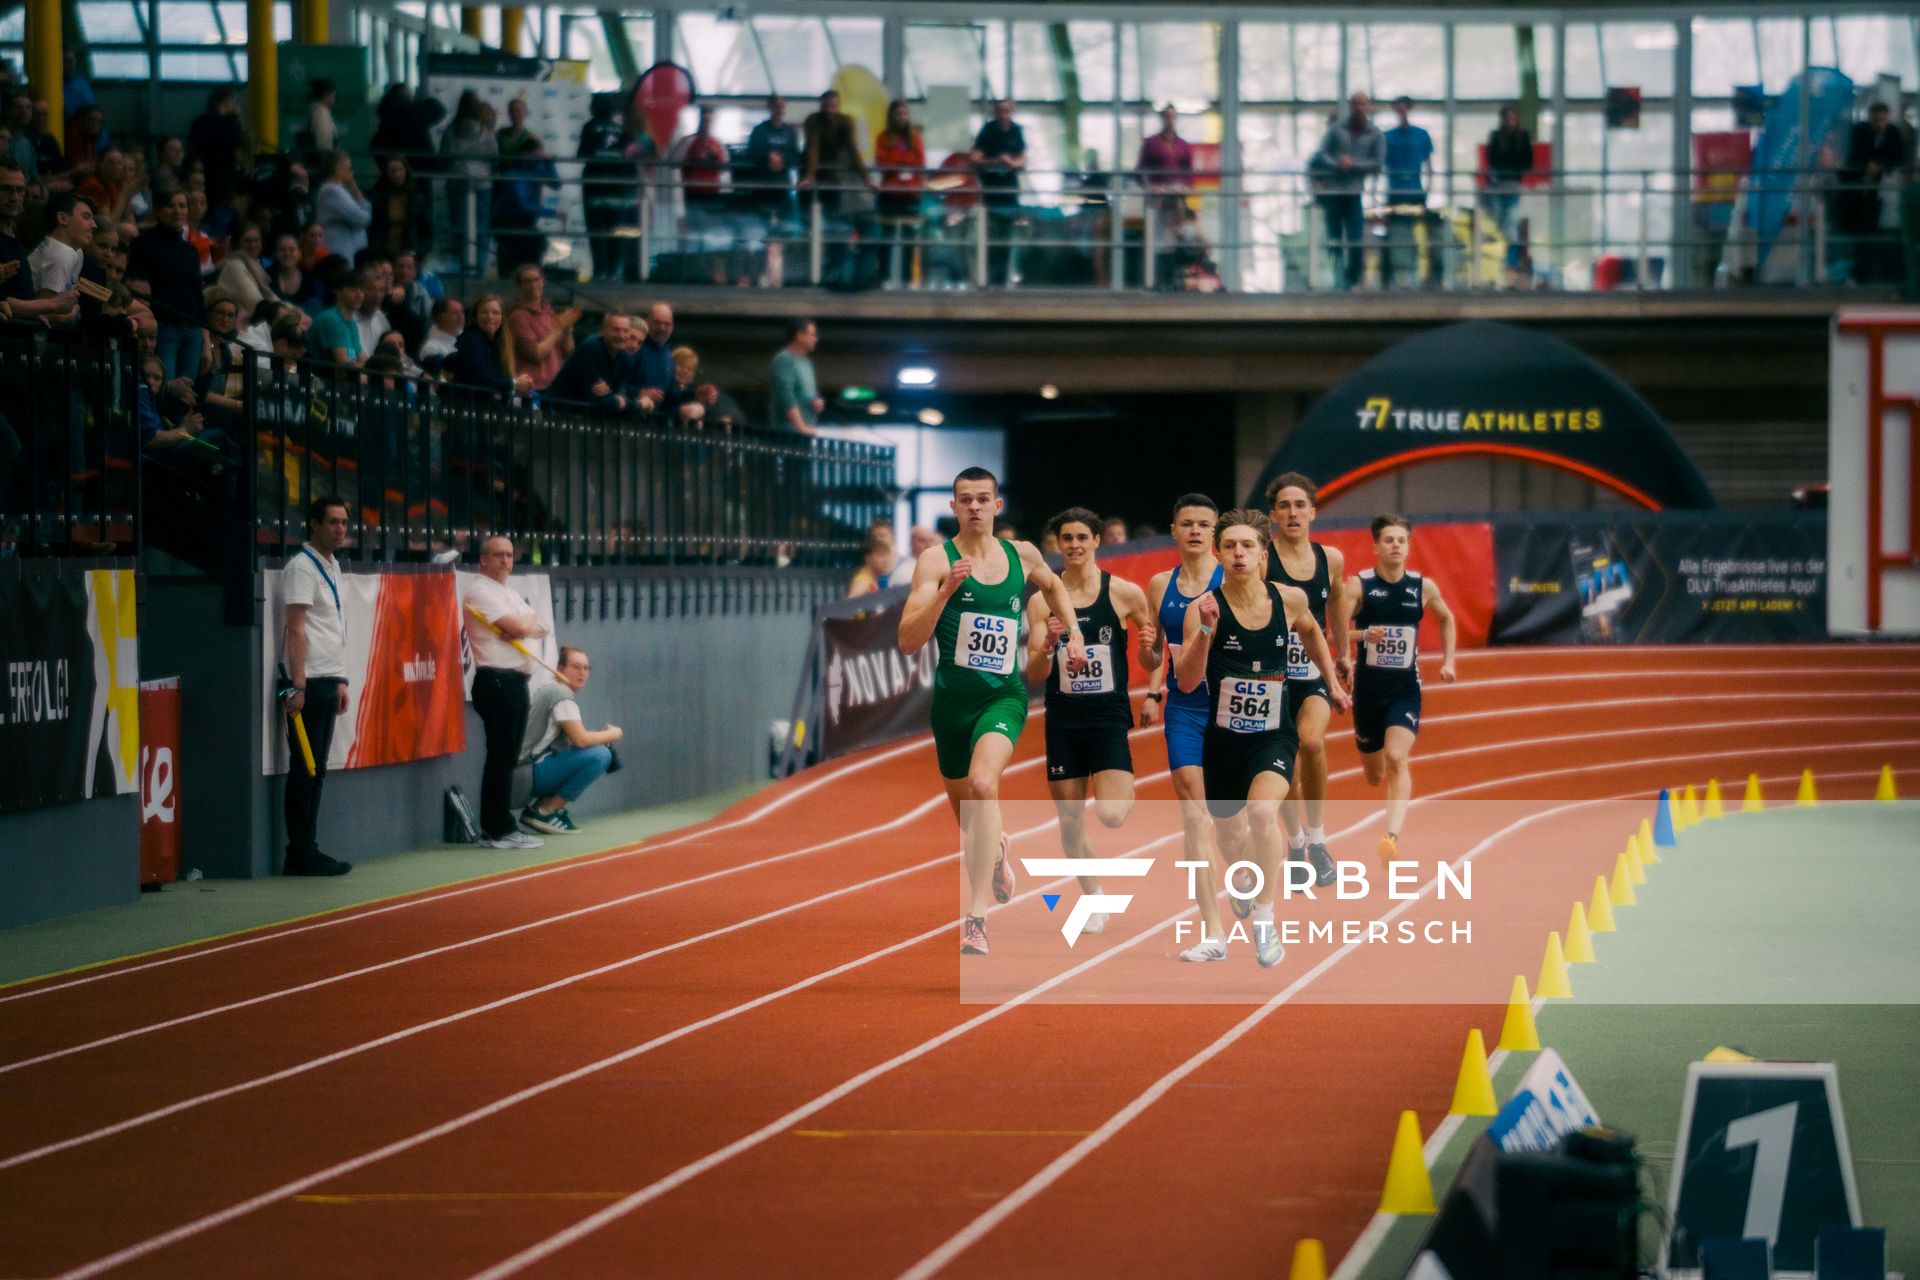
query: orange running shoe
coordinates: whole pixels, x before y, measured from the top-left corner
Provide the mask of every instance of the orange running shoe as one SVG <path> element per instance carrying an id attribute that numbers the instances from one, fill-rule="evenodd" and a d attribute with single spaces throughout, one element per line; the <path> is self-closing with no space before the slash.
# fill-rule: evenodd
<path id="1" fill-rule="evenodd" d="M 1382 863 L 1389 863 L 1399 859 L 1399 851 L 1396 838 L 1390 834 L 1382 837 L 1377 846 L 1376 853 Z"/>
<path id="2" fill-rule="evenodd" d="M 1015 877 L 1006 855 L 1009 845 L 1009 838 L 1003 832 L 999 857 L 993 871 L 992 894 L 995 901 L 1000 904 L 1008 904 L 1014 895 Z"/>

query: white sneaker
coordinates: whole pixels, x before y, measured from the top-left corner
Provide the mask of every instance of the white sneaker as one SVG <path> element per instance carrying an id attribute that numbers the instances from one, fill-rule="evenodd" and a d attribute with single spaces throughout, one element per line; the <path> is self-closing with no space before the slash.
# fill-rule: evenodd
<path id="1" fill-rule="evenodd" d="M 483 838 L 479 843 L 484 847 L 496 849 L 533 849 L 543 847 L 544 842 L 521 832 L 516 831 L 497 838 Z"/>
<path id="2" fill-rule="evenodd" d="M 1224 961 L 1227 957 L 1227 945 L 1225 939 L 1217 939 L 1202 942 L 1181 952 L 1179 957 L 1183 962 L 1194 963 L 1206 963 Z"/>
<path id="3" fill-rule="evenodd" d="M 1082 930 L 1082 934 L 1099 934 L 1104 932 L 1108 921 L 1108 913 L 1102 912 L 1094 912 L 1087 917 Z"/>

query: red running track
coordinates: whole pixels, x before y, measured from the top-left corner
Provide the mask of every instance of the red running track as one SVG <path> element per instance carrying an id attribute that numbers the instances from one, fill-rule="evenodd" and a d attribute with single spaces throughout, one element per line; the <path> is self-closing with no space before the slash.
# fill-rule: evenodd
<path id="1" fill-rule="evenodd" d="M 1463 1004 L 1316 1004 L 1322 994 L 1394 982 L 1401 949 L 1298 948 L 1268 977 L 1269 1004 L 1078 1004 L 1109 975 L 1171 960 L 1157 901 L 1080 945 L 1042 993 L 1015 979 L 998 1004 L 957 999 L 955 837 L 924 741 L 830 765 L 771 788 L 702 827 L 634 848 L 0 991 L 0 1275 L 807 1275 L 1276 1274 L 1297 1237 L 1320 1236 L 1337 1258 L 1372 1217 L 1395 1115 L 1411 1105 L 1429 1132 L 1445 1111 L 1466 1028 L 1496 1033 L 1506 983 Z M 1611 860 L 1657 787 L 1759 773 L 1779 801 L 1807 765 L 1830 797 L 1865 796 L 1886 761 L 1910 789 L 1920 770 L 1920 649 L 1859 647 L 1479 651 L 1462 656 L 1460 685 L 1430 685 L 1414 778 L 1429 803 L 1409 824 L 1432 856 L 1529 871 L 1490 879 L 1491 945 L 1530 973 L 1542 937 Z M 1171 798 L 1157 730 L 1134 736 L 1142 799 Z M 1026 733 L 1006 796 L 1045 799 L 1038 730 Z M 1333 797 L 1367 799 L 1348 735 L 1335 723 Z M 1016 852 L 1057 854 L 1053 833 L 1034 831 Z M 1348 835 L 1336 854 L 1368 852 L 1378 829 Z M 1329 909 L 1335 917 L 1385 914 L 1372 901 Z M 1044 913 L 1027 882 L 1013 912 Z M 1452 807 L 1438 796 L 1503 803 Z"/>

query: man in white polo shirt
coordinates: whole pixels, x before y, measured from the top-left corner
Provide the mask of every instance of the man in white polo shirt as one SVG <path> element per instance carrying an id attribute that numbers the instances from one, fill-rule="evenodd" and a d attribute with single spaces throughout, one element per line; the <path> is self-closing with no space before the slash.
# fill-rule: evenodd
<path id="1" fill-rule="evenodd" d="M 510 538 L 498 534 L 483 540 L 480 557 L 481 576 L 472 580 L 462 605 L 464 624 L 476 667 L 471 700 L 485 727 L 485 757 L 481 787 L 481 844 L 493 848 L 537 848 L 544 842 L 519 831 L 511 805 L 512 780 L 526 728 L 530 705 L 528 674 L 535 664 L 509 642 L 544 637 L 549 631 L 528 602 L 506 585 L 514 564 L 515 548 Z"/>
<path id="2" fill-rule="evenodd" d="M 334 555 L 347 540 L 348 508 L 339 498 L 316 498 L 308 507 L 308 540 L 284 567 L 282 578 L 285 618 L 282 641 L 288 684 L 280 694 L 286 716 L 289 757 L 283 804 L 287 839 L 284 875 L 328 876 L 348 873 L 352 864 L 322 854 L 317 841 L 317 817 L 335 721 L 348 707 L 347 643 L 339 584 L 340 570 Z M 296 717 L 304 725 L 313 756 L 314 772 L 310 777 L 294 727 Z"/>

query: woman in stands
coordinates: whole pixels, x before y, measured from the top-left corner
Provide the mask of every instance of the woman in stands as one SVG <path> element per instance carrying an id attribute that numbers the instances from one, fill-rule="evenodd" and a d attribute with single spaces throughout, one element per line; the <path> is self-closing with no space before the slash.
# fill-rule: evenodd
<path id="1" fill-rule="evenodd" d="M 433 219 L 429 190 L 416 181 L 407 160 L 397 155 L 380 161 L 380 174 L 370 194 L 373 217 L 368 229 L 369 244 L 395 257 L 409 249 L 424 258 L 431 249 L 433 241 Z"/>
<path id="2" fill-rule="evenodd" d="M 241 221 L 230 235 L 231 250 L 227 255 L 212 286 L 213 290 L 235 302 L 241 316 L 251 316 L 263 300 L 274 297 L 277 291 L 261 261 L 264 243 L 262 230 L 257 223 Z M 297 245 L 294 251 L 297 260 Z"/>
<path id="3" fill-rule="evenodd" d="M 450 381 L 504 399 L 516 393 L 525 393 L 533 389 L 529 375 L 516 373 L 512 345 L 504 323 L 504 308 L 499 295 L 485 294 L 476 301 L 471 312 L 471 321 L 456 340 L 454 353 L 444 366 Z"/>
<path id="4" fill-rule="evenodd" d="M 299 308 L 311 317 L 324 307 L 324 294 L 318 275 L 302 267 L 300 241 L 292 234 L 283 234 L 276 239 L 271 267 L 268 274 L 273 294 L 290 305 Z"/>

